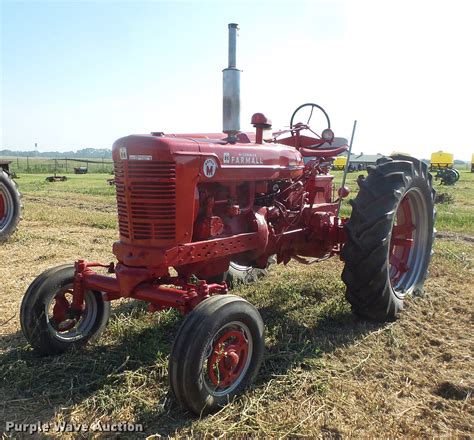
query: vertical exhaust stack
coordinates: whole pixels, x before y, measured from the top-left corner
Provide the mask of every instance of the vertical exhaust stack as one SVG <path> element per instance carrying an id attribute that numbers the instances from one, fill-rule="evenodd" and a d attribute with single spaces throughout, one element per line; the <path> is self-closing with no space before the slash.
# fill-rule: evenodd
<path id="1" fill-rule="evenodd" d="M 228 63 L 228 68 L 223 70 L 223 132 L 228 135 L 228 140 L 231 144 L 236 142 L 236 136 L 240 131 L 240 70 L 236 68 L 236 45 L 238 24 L 232 23 L 228 24 L 229 34 Z"/>

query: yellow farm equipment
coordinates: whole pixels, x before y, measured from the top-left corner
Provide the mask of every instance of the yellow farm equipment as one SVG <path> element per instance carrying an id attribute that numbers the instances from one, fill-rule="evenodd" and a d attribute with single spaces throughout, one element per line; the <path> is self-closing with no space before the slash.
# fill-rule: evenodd
<path id="1" fill-rule="evenodd" d="M 336 157 L 333 163 L 333 168 L 337 170 L 342 170 L 345 168 L 347 161 L 347 156 L 339 156 L 337 157 Z"/>
<path id="2" fill-rule="evenodd" d="M 458 171 L 453 167 L 454 163 L 454 158 L 453 154 L 441 151 L 437 151 L 439 152 L 432 153 L 431 157 L 430 166 L 430 171 L 436 171 L 435 179 L 437 180 L 440 179 L 440 184 L 450 185 L 454 185 L 459 179 L 460 175 Z"/>
<path id="3" fill-rule="evenodd" d="M 430 170 L 448 168 L 453 168 L 454 159 L 453 154 L 441 151 L 436 152 L 432 153 L 431 157 L 430 166 Z"/>

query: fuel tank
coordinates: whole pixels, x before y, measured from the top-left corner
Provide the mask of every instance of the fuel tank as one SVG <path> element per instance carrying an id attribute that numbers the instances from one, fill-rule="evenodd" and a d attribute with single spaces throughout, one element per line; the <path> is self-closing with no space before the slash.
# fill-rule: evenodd
<path id="1" fill-rule="evenodd" d="M 113 156 L 115 173 L 120 239 L 124 244 L 158 247 L 167 247 L 191 242 L 193 232 L 193 224 L 198 206 L 198 185 L 202 183 L 218 183 L 223 185 L 237 182 L 287 180 L 301 176 L 304 166 L 302 156 L 295 148 L 279 144 L 257 144 L 251 141 L 253 134 L 239 133 L 239 143 L 230 144 L 223 140 L 224 134 L 178 134 L 166 135 L 158 133 L 151 135 L 132 135 L 117 140 L 113 146 Z"/>

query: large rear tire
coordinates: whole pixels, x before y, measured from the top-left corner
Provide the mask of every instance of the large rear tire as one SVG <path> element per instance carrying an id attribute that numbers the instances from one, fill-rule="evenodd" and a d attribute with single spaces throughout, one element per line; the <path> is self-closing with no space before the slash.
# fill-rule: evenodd
<path id="1" fill-rule="evenodd" d="M 220 283 L 225 281 L 229 287 L 234 287 L 239 284 L 247 284 L 252 283 L 263 277 L 267 274 L 267 269 L 262 269 L 256 268 L 252 266 L 247 266 L 239 265 L 238 263 L 231 261 L 228 271 L 207 280 L 209 282 L 215 282 Z"/>
<path id="2" fill-rule="evenodd" d="M 225 281 L 230 288 L 240 284 L 250 284 L 268 275 L 268 267 L 276 262 L 275 256 L 270 256 L 268 259 L 267 268 L 259 268 L 252 266 L 241 265 L 233 261 L 230 262 L 229 269 L 225 272 L 219 275 L 207 279 L 207 283 L 220 283 Z"/>
<path id="3" fill-rule="evenodd" d="M 360 189 L 355 199 L 351 200 L 352 214 L 346 228 L 348 239 L 342 250 L 341 256 L 345 262 L 342 278 L 346 286 L 346 296 L 356 314 L 371 320 L 381 321 L 394 320 L 402 308 L 404 299 L 408 295 L 421 292 L 430 260 L 434 234 L 434 204 L 435 192 L 432 186 L 432 178 L 425 163 L 411 157 L 398 155 L 391 158 L 383 158 L 378 161 L 376 166 L 368 168 L 368 177 L 358 179 Z"/>
<path id="4" fill-rule="evenodd" d="M 7 172 L 0 168 L 0 243 L 6 241 L 10 235 L 14 233 L 21 217 L 21 202 L 20 195 L 16 183 L 11 178 Z"/>

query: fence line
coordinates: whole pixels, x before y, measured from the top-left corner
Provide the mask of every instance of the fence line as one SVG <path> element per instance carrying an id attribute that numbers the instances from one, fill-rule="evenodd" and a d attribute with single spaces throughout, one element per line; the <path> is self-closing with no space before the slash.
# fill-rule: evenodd
<path id="1" fill-rule="evenodd" d="M 34 158 L 26 156 L 26 157 L 7 158 L 12 161 L 11 166 L 12 171 L 16 173 L 74 173 L 74 168 L 86 168 L 88 173 L 111 173 L 113 169 L 113 161 L 104 158 L 100 159 L 51 158 L 42 158 L 34 157 Z"/>

